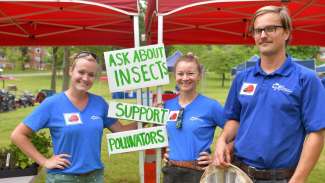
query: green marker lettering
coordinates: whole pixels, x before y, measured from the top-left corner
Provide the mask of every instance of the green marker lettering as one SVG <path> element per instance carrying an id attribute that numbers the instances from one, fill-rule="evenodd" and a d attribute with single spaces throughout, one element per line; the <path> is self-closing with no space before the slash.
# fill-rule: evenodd
<path id="1" fill-rule="evenodd" d="M 158 140 L 157 138 L 158 142 L 163 143 L 165 141 L 165 137 L 160 133 L 164 133 L 163 132 L 160 128 L 157 132 Z"/>
<path id="2" fill-rule="evenodd" d="M 115 144 L 115 140 L 112 138 L 110 138 L 109 141 L 109 145 L 111 150 L 113 151 L 114 149 Z"/>
<path id="3" fill-rule="evenodd" d="M 117 64 L 118 66 L 122 66 L 123 64 L 123 53 L 118 53 L 116 54 Z"/>
<path id="4" fill-rule="evenodd" d="M 116 108 L 117 110 L 115 114 L 117 117 L 120 117 L 124 115 L 123 106 L 123 104 L 122 103 L 118 103 L 117 105 L 116 103 Z"/>
<path id="5" fill-rule="evenodd" d="M 130 63 L 130 62 L 128 58 L 128 52 L 123 52 L 125 53 L 122 53 L 124 64 L 125 65 L 131 64 Z"/>
<path id="6" fill-rule="evenodd" d="M 143 64 L 145 65 L 141 65 L 140 69 L 141 67 L 142 78 L 143 76 L 143 81 L 150 81 L 150 78 L 146 77 L 149 76 L 147 74 L 149 73 L 145 70 L 147 66 L 148 65 Z"/>
<path id="7" fill-rule="evenodd" d="M 136 83 L 140 83 L 141 81 L 141 74 L 139 72 L 139 67 L 135 66 L 134 66 L 131 68 L 131 72 L 135 75 L 133 77 L 133 81 Z"/>
<path id="8" fill-rule="evenodd" d="M 155 76 L 154 72 L 155 64 L 150 64 L 149 67 L 150 72 L 151 76 L 151 78 L 155 79 L 153 80 L 158 80 L 159 78 Z"/>
<path id="9" fill-rule="evenodd" d="M 134 52 L 133 63 L 138 62 L 139 64 L 140 60 L 140 57 L 138 51 L 137 50 Z"/>
<path id="10" fill-rule="evenodd" d="M 150 132 L 151 143 L 153 144 L 157 144 L 158 143 L 156 139 L 156 134 L 157 136 L 156 131 L 152 131 L 154 132 Z"/>
<path id="11" fill-rule="evenodd" d="M 112 54 L 110 54 L 109 57 L 109 66 L 112 67 L 112 65 L 117 66 L 117 65 Z"/>
<path id="12" fill-rule="evenodd" d="M 124 85 L 126 84 L 124 83 L 130 84 L 131 82 L 130 74 L 129 70 L 126 70 L 124 74 L 124 71 L 122 70 L 123 69 L 119 70 L 119 75 L 121 80 L 121 84 Z"/>

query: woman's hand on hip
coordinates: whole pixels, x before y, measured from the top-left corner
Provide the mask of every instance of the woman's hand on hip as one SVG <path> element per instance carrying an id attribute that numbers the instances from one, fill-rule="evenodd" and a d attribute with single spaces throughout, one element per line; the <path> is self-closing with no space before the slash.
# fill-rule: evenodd
<path id="1" fill-rule="evenodd" d="M 71 164 L 71 162 L 66 158 L 70 158 L 71 156 L 67 154 L 58 154 L 60 155 L 55 155 L 45 161 L 43 165 L 45 167 L 48 169 L 64 169 L 70 166 Z"/>

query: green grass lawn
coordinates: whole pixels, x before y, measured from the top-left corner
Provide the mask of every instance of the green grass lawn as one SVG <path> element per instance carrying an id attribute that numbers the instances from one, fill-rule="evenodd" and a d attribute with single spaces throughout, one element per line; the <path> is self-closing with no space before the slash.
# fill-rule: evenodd
<path id="1" fill-rule="evenodd" d="M 105 182 L 110 183 L 139 183 L 138 166 L 138 153 L 130 153 L 114 155 L 110 157 L 107 156 L 106 140 L 103 137 L 102 146 L 102 159 L 105 165 Z M 0 113 L 0 147 L 7 145 L 11 142 L 9 138 L 11 132 L 15 127 L 19 123 L 23 120 L 26 115 L 32 111 L 35 107 L 30 107 L 26 108 L 21 108 L 14 111 L 4 113 Z M 35 93 L 40 89 L 50 89 L 50 76 L 39 76 L 37 77 L 19 77 L 15 80 L 6 82 L 6 85 L 15 84 L 18 88 L 18 94 L 22 91 L 27 90 Z M 204 94 L 219 101 L 224 105 L 230 83 L 228 80 L 226 83 L 226 87 L 221 89 L 221 83 L 217 82 L 213 74 L 208 74 L 202 82 L 199 88 L 203 94 Z M 323 151 L 322 155 L 310 177 L 308 183 L 325 183 L 325 151 Z M 101 95 L 110 101 L 111 97 L 108 88 L 107 83 L 102 81 L 97 81 L 92 88 L 91 92 Z M 164 90 L 173 90 L 175 85 L 173 79 L 170 85 L 164 86 Z M 36 181 L 40 183 L 44 182 L 44 172 L 42 172 Z M 59 76 L 58 78 L 57 87 L 57 91 L 60 91 L 62 82 Z M 125 100 L 125 102 L 134 102 L 134 100 Z M 105 129 L 105 133 L 109 133 L 109 131 Z"/>

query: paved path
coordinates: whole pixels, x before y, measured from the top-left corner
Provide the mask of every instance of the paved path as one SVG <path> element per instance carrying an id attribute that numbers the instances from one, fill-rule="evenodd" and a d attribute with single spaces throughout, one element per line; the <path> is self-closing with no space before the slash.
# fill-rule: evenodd
<path id="1" fill-rule="evenodd" d="M 20 77 L 24 77 L 39 76 L 50 76 L 51 74 L 51 72 L 37 72 L 33 73 L 24 73 L 8 74 L 4 74 L 1 76 L 7 76 Z"/>
<path id="2" fill-rule="evenodd" d="M 19 177 L 5 178 L 0 178 L 0 183 L 30 183 L 34 182 L 34 180 L 35 176 L 21 176 L 23 177 Z"/>

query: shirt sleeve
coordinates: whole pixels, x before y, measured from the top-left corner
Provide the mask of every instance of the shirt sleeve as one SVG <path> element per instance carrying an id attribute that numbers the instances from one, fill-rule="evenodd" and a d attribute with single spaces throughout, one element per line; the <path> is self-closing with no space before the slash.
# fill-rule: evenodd
<path id="1" fill-rule="evenodd" d="M 224 110 L 220 103 L 219 103 L 216 101 L 213 106 L 212 113 L 213 120 L 217 126 L 220 126 L 218 127 L 223 128 L 225 123 L 226 119 L 225 120 Z"/>
<path id="2" fill-rule="evenodd" d="M 233 81 L 230 89 L 228 95 L 225 105 L 224 114 L 226 120 L 235 120 L 240 121 L 241 104 L 238 98 L 238 93 L 240 89 L 242 83 L 240 77 L 241 79 L 240 75 L 237 75 Z"/>
<path id="3" fill-rule="evenodd" d="M 108 103 L 105 101 L 104 102 L 104 115 L 103 119 L 104 127 L 107 128 L 108 128 L 118 121 L 116 118 L 114 118 L 108 117 L 108 113 L 109 107 Z"/>
<path id="4" fill-rule="evenodd" d="M 311 75 L 313 76 L 309 76 L 305 78 L 302 82 L 302 97 L 301 101 L 302 103 L 301 107 L 303 123 L 307 133 L 318 131 L 325 128 L 325 114 L 324 116 L 325 110 L 325 89 L 322 85 L 321 81 L 318 79 L 316 75 Z"/>
<path id="5" fill-rule="evenodd" d="M 53 102 L 54 101 L 49 98 L 47 99 L 46 99 L 31 113 L 23 120 L 23 123 L 27 126 L 32 129 L 33 132 L 35 132 L 43 128 L 46 128 L 50 118 L 51 112 L 51 107 Z"/>

